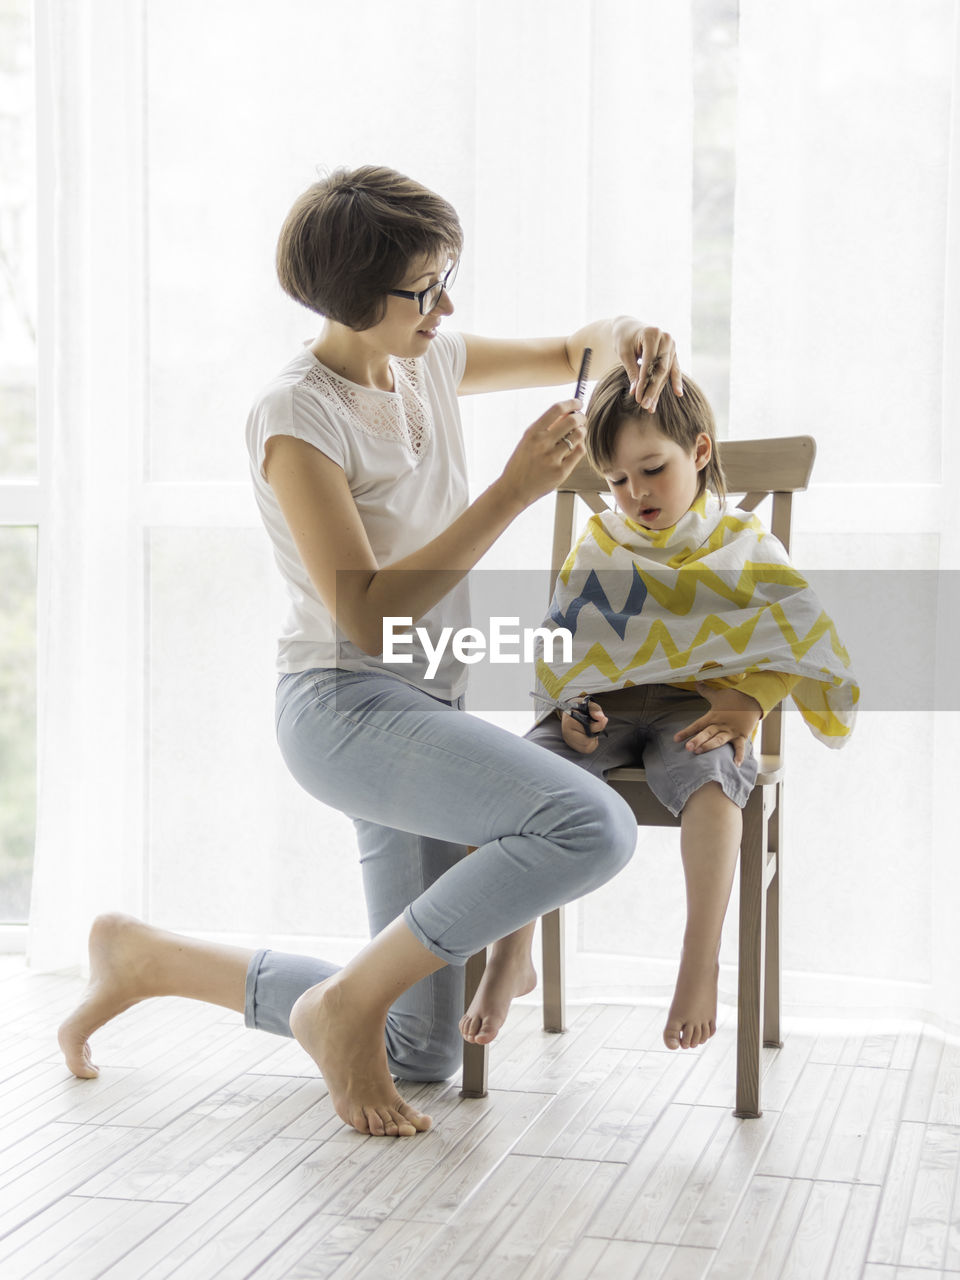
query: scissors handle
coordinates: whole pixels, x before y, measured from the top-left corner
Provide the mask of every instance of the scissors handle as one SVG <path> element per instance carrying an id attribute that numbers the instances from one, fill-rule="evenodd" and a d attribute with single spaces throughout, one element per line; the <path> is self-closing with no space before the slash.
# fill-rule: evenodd
<path id="1" fill-rule="evenodd" d="M 565 705 L 539 692 L 533 692 L 529 695 L 545 702 L 564 713 L 573 716 L 582 727 L 588 737 L 598 737 L 603 732 L 594 728 L 595 723 L 589 713 L 589 696 L 585 696 L 573 707 Z"/>

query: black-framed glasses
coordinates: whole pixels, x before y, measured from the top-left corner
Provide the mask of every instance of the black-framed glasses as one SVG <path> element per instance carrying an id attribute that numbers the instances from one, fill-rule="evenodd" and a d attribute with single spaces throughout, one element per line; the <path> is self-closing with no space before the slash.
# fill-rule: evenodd
<path id="1" fill-rule="evenodd" d="M 387 290 L 388 295 L 410 299 L 418 302 L 420 315 L 425 315 L 432 311 L 439 301 L 443 291 L 452 288 L 456 278 L 459 266 L 459 259 L 446 272 L 439 280 L 427 288 L 417 292 L 406 290 Z"/>

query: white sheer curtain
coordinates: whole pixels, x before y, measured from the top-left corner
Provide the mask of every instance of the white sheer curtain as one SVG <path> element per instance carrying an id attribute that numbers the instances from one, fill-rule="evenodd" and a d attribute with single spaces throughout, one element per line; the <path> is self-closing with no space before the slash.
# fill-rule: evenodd
<path id="1" fill-rule="evenodd" d="M 145 324 L 144 197 L 140 131 L 139 15 L 123 5 L 47 4 L 36 8 L 38 107 L 39 264 L 39 414 L 41 513 L 38 551 L 39 677 L 38 755 L 40 792 L 29 957 L 39 965 L 77 963 L 91 912 L 107 903 L 140 904 L 144 869 L 141 857 L 144 793 L 142 554 L 140 544 L 140 475 L 144 425 Z"/>
<path id="2" fill-rule="evenodd" d="M 280 600 L 247 488 L 241 429 L 250 397 L 316 324 L 281 295 L 271 274 L 274 237 L 287 205 L 320 167 L 381 161 L 413 174 L 455 202 L 468 234 L 454 321 L 467 330 L 504 334 L 561 333 L 592 317 L 628 309 L 670 327 L 682 352 L 691 351 L 693 26 L 688 5 L 565 0 L 549 5 L 410 3 L 317 4 L 314 0 L 133 4 L 123 0 L 43 0 L 38 6 L 44 231 L 42 379 L 45 509 L 41 810 L 30 953 L 36 966 L 77 963 L 91 913 L 119 905 L 171 927 L 348 954 L 365 932 L 351 824 L 307 799 L 285 775 L 272 736 L 272 646 Z M 810 430 L 821 443 L 815 489 L 799 502 L 800 559 L 825 564 L 838 531 L 865 563 L 879 546 L 924 566 L 958 552 L 941 489 L 955 445 L 942 425 L 958 403 L 943 344 L 957 337 L 957 249 L 947 244 L 950 125 L 956 39 L 953 4 L 923 3 L 908 32 L 893 5 L 766 5 L 741 2 L 731 435 Z M 845 756 L 829 757 L 791 724 L 787 886 L 787 999 L 795 1009 L 929 1013 L 960 1021 L 948 976 L 957 972 L 942 905 L 952 893 L 948 820 L 932 770 L 943 717 L 896 721 L 877 712 Z M 677 848 L 667 834 L 648 838 L 624 875 L 571 913 L 569 971 L 575 995 L 629 996 L 670 991 L 683 911 Z M 475 488 L 493 478 L 517 434 L 549 397 L 530 393 L 492 396 L 464 405 Z M 488 558 L 492 567 L 547 562 L 549 503 L 521 519 Z M 909 535 L 886 522 L 900 496 L 911 512 Z M 891 734 L 904 745 L 891 779 Z M 734 960 L 735 930 L 729 926 L 723 958 Z"/>
<path id="3" fill-rule="evenodd" d="M 286 775 L 272 736 L 272 655 L 282 602 L 251 498 L 241 432 L 250 398 L 318 323 L 283 297 L 273 275 L 273 250 L 282 215 L 318 169 L 375 161 L 408 171 L 454 200 L 469 244 L 455 299 L 463 328 L 503 333 L 564 332 L 592 314 L 629 309 L 664 318 L 686 341 L 689 261 L 662 248 L 687 233 L 690 206 L 688 14 L 660 15 L 656 5 L 557 3 L 549 11 L 503 3 L 458 6 L 427 0 L 398 7 L 375 0 L 345 6 L 294 0 L 274 4 L 46 0 L 39 4 L 41 195 L 44 209 L 42 423 L 45 468 L 41 808 L 30 940 L 32 964 L 76 963 L 91 914 L 118 905 L 169 925 L 346 953 L 366 931 L 351 823 L 309 800 Z M 541 392 L 466 406 L 477 487 L 503 463 L 518 432 L 552 397 Z M 649 192 L 636 166 L 635 111 L 638 100 L 680 122 L 680 138 L 655 136 L 656 191 Z M 549 519 L 544 509 L 518 528 L 513 556 L 547 554 L 533 540 Z M 629 50 L 646 41 L 652 71 L 638 99 Z M 632 210 L 643 200 L 647 230 L 640 234 Z M 592 179 L 598 162 L 607 170 L 605 190 Z"/>
<path id="4" fill-rule="evenodd" d="M 731 408 L 731 431 L 742 437 L 810 431 L 819 441 L 813 491 L 797 501 L 796 555 L 803 568 L 888 571 L 891 597 L 887 616 L 874 618 L 874 644 L 888 659 L 864 690 L 865 709 L 852 744 L 837 758 L 827 758 L 796 722 L 789 723 L 790 799 L 786 814 L 785 999 L 808 1010 L 922 1011 L 955 1024 L 960 1022 L 957 837 L 948 807 L 956 773 L 950 741 L 958 726 L 956 713 L 922 708 L 892 711 L 895 688 L 908 678 L 912 654 L 897 641 L 915 597 L 910 573 L 960 568 L 953 497 L 960 411 L 956 370 L 960 284 L 958 273 L 958 10 L 953 0 L 925 0 L 906 11 L 888 0 L 866 6 L 850 0 L 781 5 L 741 0 Z M 954 678 L 942 651 L 935 683 L 946 694 Z"/>

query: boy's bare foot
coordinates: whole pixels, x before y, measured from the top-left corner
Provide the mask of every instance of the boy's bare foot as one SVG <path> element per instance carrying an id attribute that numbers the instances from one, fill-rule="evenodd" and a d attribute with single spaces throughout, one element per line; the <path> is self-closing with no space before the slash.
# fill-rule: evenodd
<path id="1" fill-rule="evenodd" d="M 529 945 L 519 948 L 507 948 L 496 942 L 491 949 L 481 981 L 468 1009 L 458 1024 L 462 1037 L 470 1043 L 487 1044 L 493 1041 L 504 1024 L 513 998 L 533 992 L 537 983 L 537 975 L 530 958 Z"/>
<path id="2" fill-rule="evenodd" d="M 675 992 L 663 1034 L 664 1043 L 670 1050 L 696 1047 L 715 1035 L 719 966 L 715 959 L 704 960 L 687 954 L 686 949 L 682 955 Z"/>
<path id="3" fill-rule="evenodd" d="M 133 917 L 117 913 L 98 916 L 92 925 L 89 942 L 90 979 L 81 1002 L 58 1029 L 58 1041 L 68 1067 L 75 1076 L 90 1079 L 98 1077 L 99 1070 L 92 1062 L 88 1040 L 93 1032 L 117 1015 L 151 994 L 152 938 L 158 931 Z"/>
<path id="4" fill-rule="evenodd" d="M 377 1136 L 412 1136 L 431 1127 L 432 1118 L 416 1110 L 402 1099 L 395 1088 L 387 1063 L 382 1022 L 351 1000 L 349 984 L 338 975 L 302 993 L 290 1013 L 290 1027 L 295 1037 L 319 1067 L 337 1114 L 361 1133 Z"/>

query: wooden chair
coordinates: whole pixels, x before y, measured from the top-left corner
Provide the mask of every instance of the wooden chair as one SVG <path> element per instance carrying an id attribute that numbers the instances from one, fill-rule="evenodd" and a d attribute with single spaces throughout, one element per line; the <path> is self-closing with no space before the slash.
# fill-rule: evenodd
<path id="1" fill-rule="evenodd" d="M 779 707 L 762 721 L 758 779 L 743 813 L 740 873 L 737 1068 L 735 1116 L 755 1119 L 760 1113 L 761 1028 L 763 1046 L 780 1048 L 780 947 L 783 787 L 782 719 Z M 811 436 L 723 442 L 719 447 L 730 495 L 745 495 L 736 505 L 752 511 L 769 496 L 772 500 L 771 530 L 789 551 L 793 493 L 807 489 L 817 447 Z M 584 460 L 557 492 L 552 568 L 558 573 L 572 545 L 575 531 L 575 502 L 579 496 L 595 513 L 608 510 L 606 483 Z M 557 1033 L 565 1029 L 563 911 L 562 907 L 542 917 L 543 1029 Z M 614 768 L 606 781 L 631 805 L 640 826 L 680 826 L 648 790 L 643 768 Z M 488 1047 L 465 1043 L 461 1094 L 466 1097 L 485 1097 L 487 1086 Z M 474 995 L 485 965 L 486 951 L 471 957 L 466 970 L 466 1008 Z"/>

